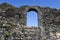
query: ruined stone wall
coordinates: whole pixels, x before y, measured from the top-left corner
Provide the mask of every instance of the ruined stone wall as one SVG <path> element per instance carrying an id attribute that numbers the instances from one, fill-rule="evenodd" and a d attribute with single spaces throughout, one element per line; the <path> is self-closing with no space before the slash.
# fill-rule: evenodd
<path id="1" fill-rule="evenodd" d="M 42 30 L 41 30 L 42 33 L 41 32 L 42 40 L 48 40 L 49 39 L 49 40 L 54 40 L 54 39 L 57 40 L 58 37 L 60 37 L 59 33 L 60 34 L 60 10 L 55 9 L 54 8 L 53 9 L 48 7 L 39 7 L 39 6 L 28 6 L 28 7 L 22 7 L 22 9 L 24 9 L 25 8 L 25 10 L 23 10 L 23 14 L 25 14 L 26 15 L 29 9 L 30 10 L 31 9 L 32 11 L 35 11 L 36 10 L 38 17 L 38 26 L 42 26 L 42 28 L 40 27 Z M 25 19 L 25 22 L 24 23 L 26 22 L 26 18 L 27 16 L 25 16 L 24 20 Z M 42 31 L 43 30 L 43 31 Z M 57 35 L 58 34 L 58 35 Z"/>
<path id="2" fill-rule="evenodd" d="M 59 33 L 60 35 L 60 10 L 55 9 L 51 9 L 47 8 L 46 10 L 45 8 L 45 11 L 42 16 L 43 16 L 42 19 L 43 19 L 42 23 L 44 28 L 45 34 L 46 39 L 43 40 L 49 39 L 52 40 L 57 40 L 58 38 L 59 37 L 60 37 Z M 58 36 L 58 37 L 57 38 L 57 36 Z"/>
<path id="3" fill-rule="evenodd" d="M 58 40 L 60 37 L 60 9 L 56 9 L 47 7 L 33 6 L 22 6 L 19 8 L 17 8 L 13 6 L 9 5 L 5 3 L 6 4 L 1 4 L 0 7 L 0 22 L 6 20 L 4 21 L 8 20 L 6 21 L 10 22 L 8 21 L 18 23 L 19 21 L 20 25 L 26 25 L 27 19 L 27 12 L 32 11 L 36 11 L 38 16 L 38 27 L 40 27 L 40 31 L 41 30 L 39 34 L 41 36 L 39 38 L 42 40 Z M 3 5 L 3 6 L 2 7 L 2 5 Z M 5 7 L 6 7 L 6 8 L 5 9 Z"/>

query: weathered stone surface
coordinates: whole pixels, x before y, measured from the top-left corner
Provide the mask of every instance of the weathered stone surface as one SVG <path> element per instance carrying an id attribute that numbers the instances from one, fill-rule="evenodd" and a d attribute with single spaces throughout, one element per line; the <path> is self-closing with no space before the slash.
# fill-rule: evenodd
<path id="1" fill-rule="evenodd" d="M 16 23 L 16 24 L 19 23 L 20 25 L 23 25 L 26 26 L 26 21 L 27 21 L 27 12 L 29 12 L 29 11 L 36 11 L 38 16 L 38 26 L 40 29 L 38 30 L 39 31 L 38 34 L 39 36 L 38 36 L 39 39 L 38 40 L 60 40 L 60 9 L 49 8 L 49 7 L 40 7 L 40 6 L 22 6 L 20 8 L 17 8 L 11 5 L 6 3 L 4 3 L 0 5 L 0 28 L 4 27 L 4 26 L 6 27 L 9 26 L 8 28 L 5 28 L 5 31 L 10 30 L 10 28 L 12 29 L 12 26 L 13 26 L 14 29 L 14 26 L 16 26 L 16 25 L 12 25 L 13 23 Z M 9 25 L 7 25 L 8 23 Z M 20 26 L 21 28 L 22 26 Z M 9 36 L 8 38 L 10 38 Z M 24 36 L 25 34 L 23 35 Z M 6 26 L 5 25 L 6 24 Z M 2 26 L 2 25 L 4 25 Z M 29 28 L 28 28 L 29 29 Z M 14 30 L 15 30 L 15 29 Z M 36 30 L 36 29 L 35 29 Z M 21 31 L 21 30 L 20 30 Z M 26 30 L 27 31 L 27 30 Z M 1 32 L 0 32 L 1 33 Z M 24 32 L 23 32 L 24 33 Z M 15 33 L 14 33 L 15 34 Z"/>

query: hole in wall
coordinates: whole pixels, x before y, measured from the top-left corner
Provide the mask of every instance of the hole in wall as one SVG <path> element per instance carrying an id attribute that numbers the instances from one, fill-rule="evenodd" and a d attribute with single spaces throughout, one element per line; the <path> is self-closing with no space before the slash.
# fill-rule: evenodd
<path id="1" fill-rule="evenodd" d="M 30 9 L 27 14 L 27 26 L 31 27 L 32 26 L 37 27 L 38 25 L 38 20 L 37 11 L 33 9 Z"/>

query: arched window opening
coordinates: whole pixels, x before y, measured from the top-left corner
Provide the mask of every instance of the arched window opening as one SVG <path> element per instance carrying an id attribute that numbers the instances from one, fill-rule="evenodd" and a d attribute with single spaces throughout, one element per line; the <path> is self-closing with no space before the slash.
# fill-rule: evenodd
<path id="1" fill-rule="evenodd" d="M 27 14 L 27 26 L 32 26 L 37 27 L 38 25 L 38 20 L 37 11 L 35 10 L 29 10 Z"/>

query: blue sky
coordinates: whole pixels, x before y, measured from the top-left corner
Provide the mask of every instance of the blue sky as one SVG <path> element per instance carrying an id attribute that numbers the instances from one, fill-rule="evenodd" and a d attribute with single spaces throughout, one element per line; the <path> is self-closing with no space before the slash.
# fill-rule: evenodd
<path id="1" fill-rule="evenodd" d="M 15 6 L 18 7 L 25 5 L 26 5 L 33 6 L 31 5 L 38 6 L 48 7 L 60 9 L 60 0 L 0 0 L 0 4 L 4 2 L 6 2 Z M 35 21 L 35 23 L 30 21 L 30 18 L 28 18 L 28 23 L 29 21 L 28 25 L 36 25 L 37 27 L 37 23 L 38 24 L 36 19 L 38 18 L 35 16 L 34 16 L 36 12 L 31 12 L 33 11 L 29 12 L 29 14 L 27 14 L 31 16 L 28 16 L 28 17 L 32 16 L 30 17 L 34 17 L 33 18 Z M 34 13 L 34 14 L 33 15 L 33 13 Z M 32 21 L 33 21 L 33 20 L 32 19 Z M 31 23 L 30 24 L 30 22 L 31 22 Z"/>
<path id="2" fill-rule="evenodd" d="M 29 5 L 35 5 L 42 6 L 46 6 L 54 8 L 60 8 L 60 0 L 0 0 L 0 3 L 6 2 L 15 6 L 20 7 L 18 6 Z"/>

